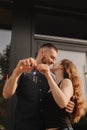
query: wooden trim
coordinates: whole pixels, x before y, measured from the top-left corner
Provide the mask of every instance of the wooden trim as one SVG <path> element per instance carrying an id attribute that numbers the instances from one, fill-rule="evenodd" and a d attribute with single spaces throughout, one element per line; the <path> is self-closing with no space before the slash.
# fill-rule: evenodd
<path id="1" fill-rule="evenodd" d="M 38 43 L 40 45 L 41 44 L 49 42 L 55 44 L 57 46 L 58 46 L 59 49 L 65 50 L 76 51 L 83 52 L 87 52 L 87 40 L 76 39 L 72 38 L 58 37 L 54 36 L 44 35 L 34 34 L 34 38 L 37 44 L 38 47 Z"/>

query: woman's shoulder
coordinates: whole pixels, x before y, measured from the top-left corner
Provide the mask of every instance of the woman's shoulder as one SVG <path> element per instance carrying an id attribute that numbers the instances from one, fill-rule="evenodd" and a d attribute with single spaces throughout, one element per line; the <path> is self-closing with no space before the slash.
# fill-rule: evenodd
<path id="1" fill-rule="evenodd" d="M 64 81 L 62 82 L 72 82 L 70 79 L 66 78 L 62 80 Z"/>
<path id="2" fill-rule="evenodd" d="M 66 78 L 61 81 L 61 85 L 71 85 L 72 87 L 72 81 L 70 79 Z"/>

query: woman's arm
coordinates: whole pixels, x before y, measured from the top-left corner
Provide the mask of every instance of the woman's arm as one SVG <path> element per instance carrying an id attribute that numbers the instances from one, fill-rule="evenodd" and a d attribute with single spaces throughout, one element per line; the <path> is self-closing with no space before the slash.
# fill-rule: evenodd
<path id="1" fill-rule="evenodd" d="M 72 83 L 69 79 L 64 79 L 64 82 L 63 80 L 60 86 L 60 89 L 54 80 L 51 75 L 50 70 L 48 66 L 43 64 L 39 64 L 41 65 L 38 65 L 37 69 L 45 75 L 48 81 L 50 88 L 52 94 L 55 101 L 61 108 L 65 108 L 67 105 L 70 99 L 73 94 L 73 90 Z"/>
<path id="2" fill-rule="evenodd" d="M 73 91 L 72 84 L 70 80 L 66 79 L 63 81 L 62 82 L 59 89 L 58 85 L 55 83 L 55 82 L 51 76 L 52 75 L 49 75 L 45 78 L 47 78 L 51 91 L 52 94 L 55 101 L 61 108 L 65 108 L 67 105 L 73 93 Z"/>

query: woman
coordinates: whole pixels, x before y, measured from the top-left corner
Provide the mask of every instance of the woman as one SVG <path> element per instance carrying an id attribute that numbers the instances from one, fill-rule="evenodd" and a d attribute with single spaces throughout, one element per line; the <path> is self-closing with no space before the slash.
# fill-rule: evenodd
<path id="1" fill-rule="evenodd" d="M 81 82 L 75 66 L 71 61 L 67 59 L 63 59 L 57 63 L 55 63 L 51 69 L 51 72 L 54 73 L 55 77 L 55 82 L 53 79 L 51 75 L 50 70 L 48 66 L 49 65 L 41 64 L 36 67 L 36 69 L 37 69 L 45 75 L 48 81 L 49 86 L 50 88 L 48 92 L 45 97 L 45 105 L 44 112 L 45 122 L 46 130 L 73 130 L 72 125 L 70 124 L 74 123 L 72 122 L 77 123 L 80 119 L 85 113 L 85 105 L 84 101 L 82 97 Z M 76 106 L 74 112 L 71 114 L 65 111 L 65 109 L 67 105 L 70 100 L 73 100 L 75 102 Z"/>

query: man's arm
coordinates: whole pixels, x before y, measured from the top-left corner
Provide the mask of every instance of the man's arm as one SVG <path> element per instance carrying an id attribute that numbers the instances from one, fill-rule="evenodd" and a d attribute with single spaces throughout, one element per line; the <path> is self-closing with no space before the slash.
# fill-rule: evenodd
<path id="1" fill-rule="evenodd" d="M 14 94 L 17 87 L 17 82 L 20 76 L 21 75 L 17 75 L 17 73 L 16 68 L 15 68 L 11 76 L 7 79 L 3 88 L 3 93 L 2 94 L 5 99 L 9 98 Z"/>
<path id="2" fill-rule="evenodd" d="M 7 79 L 4 86 L 2 96 L 3 94 L 4 99 L 5 97 L 6 99 L 11 97 L 15 92 L 17 87 L 17 83 L 19 78 L 21 74 L 27 72 L 31 71 L 34 67 L 36 63 L 35 59 L 31 58 L 27 58 L 29 59 L 20 60 L 17 65 L 15 69 L 14 68 L 12 75 L 8 78 L 10 79 Z"/>

